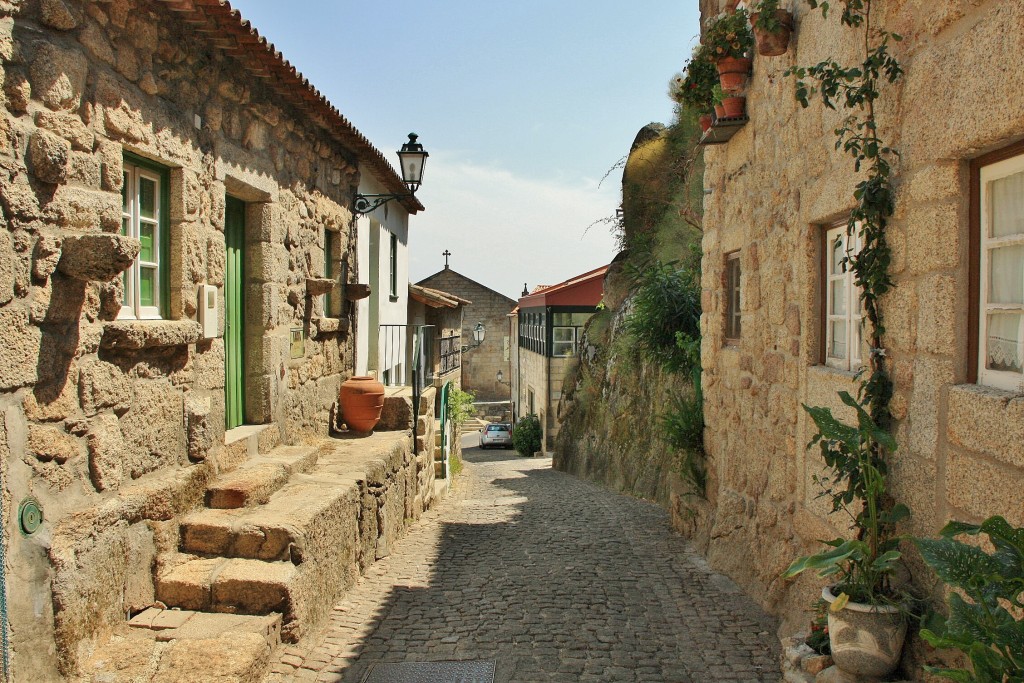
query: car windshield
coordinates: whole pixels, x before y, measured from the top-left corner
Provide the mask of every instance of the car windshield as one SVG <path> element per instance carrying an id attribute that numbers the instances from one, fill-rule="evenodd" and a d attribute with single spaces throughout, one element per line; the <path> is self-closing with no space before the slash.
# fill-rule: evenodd
<path id="1" fill-rule="evenodd" d="M 487 427 L 487 432 L 508 432 L 508 427 L 503 425 L 491 425 Z"/>

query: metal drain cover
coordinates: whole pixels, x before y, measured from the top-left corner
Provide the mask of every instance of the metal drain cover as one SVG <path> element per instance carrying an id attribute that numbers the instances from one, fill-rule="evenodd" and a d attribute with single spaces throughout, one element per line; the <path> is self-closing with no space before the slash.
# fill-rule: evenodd
<path id="1" fill-rule="evenodd" d="M 491 660 L 469 661 L 381 663 L 374 664 L 363 678 L 361 683 L 493 683 L 494 679 L 496 662 Z"/>

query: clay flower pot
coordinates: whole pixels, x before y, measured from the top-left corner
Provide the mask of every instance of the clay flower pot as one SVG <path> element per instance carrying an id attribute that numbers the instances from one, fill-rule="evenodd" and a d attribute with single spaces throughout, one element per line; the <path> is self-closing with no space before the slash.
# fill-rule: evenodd
<path id="1" fill-rule="evenodd" d="M 786 10 L 776 10 L 775 15 L 782 28 L 776 33 L 771 33 L 758 28 L 757 23 L 759 13 L 752 13 L 750 17 L 758 53 L 763 56 L 779 56 L 786 53 L 794 24 L 792 13 Z"/>
<path id="2" fill-rule="evenodd" d="M 828 613 L 828 628 L 832 656 L 837 668 L 847 673 L 865 677 L 882 678 L 894 671 L 899 662 L 907 628 L 907 621 L 898 607 L 890 605 L 872 605 L 848 602 L 840 611 Z M 828 586 L 822 589 L 822 598 L 831 605 L 836 598 Z"/>
<path id="3" fill-rule="evenodd" d="M 341 407 L 342 419 L 351 431 L 366 434 L 370 434 L 379 420 L 382 412 L 384 400 L 384 386 L 372 376 L 353 376 L 342 384 L 339 395 L 339 402 Z"/>
<path id="4" fill-rule="evenodd" d="M 714 107 L 715 113 L 715 117 L 719 119 L 726 117 L 725 107 L 721 104 L 715 104 Z"/>
<path id="5" fill-rule="evenodd" d="M 747 77 L 751 70 L 752 60 L 748 58 L 740 58 L 726 57 L 721 59 L 717 62 L 717 66 L 721 88 L 727 92 L 737 92 L 743 89 Z"/>
<path id="6" fill-rule="evenodd" d="M 725 111 L 725 116 L 729 118 L 736 117 L 740 117 L 744 116 L 745 110 L 746 96 L 731 96 L 725 98 L 723 101 L 723 107 Z"/>
<path id="7" fill-rule="evenodd" d="M 707 132 L 710 128 L 712 124 L 712 116 L 709 114 L 704 114 L 699 117 L 699 122 L 702 132 Z"/>

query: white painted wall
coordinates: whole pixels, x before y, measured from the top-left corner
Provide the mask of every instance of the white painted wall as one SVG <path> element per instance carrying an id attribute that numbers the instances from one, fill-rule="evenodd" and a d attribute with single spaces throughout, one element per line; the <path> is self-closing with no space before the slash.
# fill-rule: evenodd
<path id="1" fill-rule="evenodd" d="M 409 213 L 397 200 L 393 200 L 357 220 L 357 262 L 358 282 L 371 284 L 372 296 L 357 302 L 356 374 L 375 374 L 382 382 L 387 371 L 390 384 L 408 384 L 409 378 L 408 337 L 403 329 L 394 338 L 385 358 L 385 341 L 380 331 L 379 325 L 408 325 L 408 243 Z M 380 194 L 386 191 L 367 170 L 361 168 L 361 180 L 358 191 L 363 194 Z M 390 291 L 390 238 L 393 233 L 397 238 L 397 284 L 394 298 Z"/>

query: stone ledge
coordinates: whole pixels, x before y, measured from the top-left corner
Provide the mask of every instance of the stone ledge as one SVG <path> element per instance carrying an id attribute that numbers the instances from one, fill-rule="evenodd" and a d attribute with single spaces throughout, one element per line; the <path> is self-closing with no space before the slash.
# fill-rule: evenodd
<path id="1" fill-rule="evenodd" d="M 350 328 L 350 322 L 348 318 L 316 317 L 311 320 L 311 324 L 318 336 L 326 334 L 336 333 L 347 334 Z"/>
<path id="2" fill-rule="evenodd" d="M 137 350 L 151 348 L 181 346 L 195 343 L 201 339 L 202 331 L 199 323 L 191 320 L 163 320 L 141 321 L 132 320 L 128 321 L 115 321 L 104 324 L 101 347 L 105 349 L 122 350 Z"/>
<path id="3" fill-rule="evenodd" d="M 982 453 L 1003 463 L 1024 468 L 1024 395 L 979 385 L 978 384 L 950 386 L 947 425 L 947 435 L 953 444 L 970 451 Z"/>

